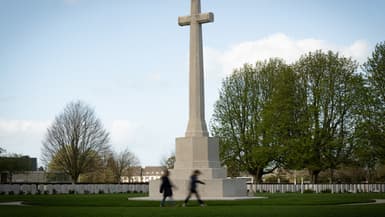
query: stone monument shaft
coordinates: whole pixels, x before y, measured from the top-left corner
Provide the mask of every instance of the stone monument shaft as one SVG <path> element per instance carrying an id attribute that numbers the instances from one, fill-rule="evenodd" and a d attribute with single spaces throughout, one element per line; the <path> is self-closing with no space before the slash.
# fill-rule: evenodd
<path id="1" fill-rule="evenodd" d="M 208 136 L 208 132 L 205 117 L 204 94 L 204 76 L 203 57 L 202 34 L 202 24 L 212 22 L 214 21 L 214 17 L 213 13 L 201 13 L 201 7 L 200 0 L 191 0 L 191 16 L 183 16 L 178 18 L 178 22 L 180 26 L 190 25 L 190 54 L 189 77 L 189 119 L 185 137 L 195 137 Z"/>
<path id="2" fill-rule="evenodd" d="M 191 0 L 191 15 L 177 18 L 180 26 L 190 25 L 190 42 L 189 89 L 189 119 L 185 137 L 176 138 L 175 148 L 175 155 L 176 159 L 173 170 L 171 170 L 171 179 L 178 188 L 174 192 L 174 197 L 180 199 L 184 199 L 189 192 L 188 185 L 191 172 L 198 169 L 202 172 L 201 178 L 207 184 L 199 187 L 201 196 L 205 198 L 217 198 L 246 196 L 247 192 L 246 185 L 246 179 L 228 179 L 226 169 L 221 166 L 219 155 L 219 144 L 217 138 L 209 137 L 205 119 L 204 104 L 204 79 L 202 35 L 202 24 L 206 23 L 213 22 L 214 18 L 213 13 L 201 13 L 200 0 Z M 149 190 L 151 198 L 160 198 L 159 190 L 160 180 L 155 180 L 150 182 Z"/>

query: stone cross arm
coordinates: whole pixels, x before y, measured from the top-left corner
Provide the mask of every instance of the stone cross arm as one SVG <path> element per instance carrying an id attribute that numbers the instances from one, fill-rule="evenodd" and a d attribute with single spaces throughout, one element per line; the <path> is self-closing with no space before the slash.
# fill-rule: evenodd
<path id="1" fill-rule="evenodd" d="M 182 16 L 178 17 L 178 23 L 180 26 L 184 26 L 189 25 L 194 22 L 198 23 L 199 24 L 205 23 L 214 22 L 214 14 L 210 12 L 209 13 L 197 14 L 189 16 Z"/>

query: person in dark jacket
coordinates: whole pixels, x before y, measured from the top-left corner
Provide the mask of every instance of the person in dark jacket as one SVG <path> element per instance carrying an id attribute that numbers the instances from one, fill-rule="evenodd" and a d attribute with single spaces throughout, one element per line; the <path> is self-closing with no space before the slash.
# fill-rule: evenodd
<path id="1" fill-rule="evenodd" d="M 186 206 L 192 194 L 196 194 L 194 195 L 196 196 L 198 201 L 201 206 L 205 206 L 204 202 L 201 199 L 199 194 L 197 190 L 197 184 L 205 184 L 205 183 L 199 180 L 198 181 L 198 176 L 202 173 L 198 170 L 195 170 L 191 176 L 190 179 L 190 184 L 189 193 L 185 200 L 183 204 L 183 206 Z"/>
<path id="2" fill-rule="evenodd" d="M 169 178 L 170 173 L 168 170 L 164 170 L 163 176 L 161 178 L 160 193 L 163 193 L 163 198 L 160 205 L 161 207 L 165 206 L 165 203 L 168 196 L 170 200 L 170 201 L 172 205 L 175 205 L 175 203 L 172 196 L 173 196 L 173 193 L 172 188 L 174 187 Z"/>

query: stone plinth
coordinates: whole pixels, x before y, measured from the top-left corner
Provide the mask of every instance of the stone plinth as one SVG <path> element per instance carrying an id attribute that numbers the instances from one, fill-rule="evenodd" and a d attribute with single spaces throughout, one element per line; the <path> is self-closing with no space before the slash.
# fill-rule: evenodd
<path id="1" fill-rule="evenodd" d="M 202 200 L 216 199 L 220 198 L 241 197 L 247 197 L 247 191 L 246 182 L 250 179 L 244 178 L 237 178 L 233 179 L 227 178 L 225 179 L 212 179 L 208 180 L 200 179 L 206 183 L 205 185 L 199 184 L 198 188 L 198 192 L 200 193 Z M 171 175 L 170 178 L 172 182 L 178 189 L 173 189 L 174 197 L 175 200 L 184 200 L 188 193 L 189 179 L 184 180 L 176 179 Z M 161 199 L 162 195 L 159 191 L 160 184 L 161 180 L 155 180 L 150 182 L 149 189 L 150 195 L 148 196 L 152 199 Z M 191 199 L 195 199 L 194 195 Z"/>
<path id="2" fill-rule="evenodd" d="M 207 184 L 204 185 L 199 184 L 198 190 L 203 200 L 213 198 L 236 197 L 243 197 L 247 196 L 247 186 L 246 184 L 247 178 L 238 178 L 234 179 L 226 178 L 226 169 L 220 166 L 218 147 L 218 139 L 211 137 L 184 137 L 176 139 L 176 160 L 174 169 L 170 171 L 170 181 L 178 188 L 174 189 L 174 199 L 185 199 L 188 193 L 189 181 L 192 172 L 197 169 L 202 173 L 198 178 Z M 150 199 L 161 199 L 162 195 L 159 192 L 160 180 L 150 181 L 149 192 Z"/>
<path id="3" fill-rule="evenodd" d="M 174 177 L 190 177 L 193 170 L 198 169 L 202 172 L 201 179 L 211 179 L 226 178 L 227 174 L 225 169 L 221 167 L 219 159 L 218 146 L 218 141 L 216 138 L 208 137 L 183 137 L 176 139 L 176 160 L 175 164 L 174 169 L 172 173 Z"/>

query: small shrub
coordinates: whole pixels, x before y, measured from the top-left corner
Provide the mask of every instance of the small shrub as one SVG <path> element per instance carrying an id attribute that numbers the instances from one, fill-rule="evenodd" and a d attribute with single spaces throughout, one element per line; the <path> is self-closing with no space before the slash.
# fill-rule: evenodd
<path id="1" fill-rule="evenodd" d="M 99 193 L 100 194 L 104 194 L 104 191 L 103 190 L 99 190 L 98 194 Z"/>
<path id="2" fill-rule="evenodd" d="M 44 190 L 43 194 L 44 192 L 44 195 L 48 195 L 49 193 L 49 191 L 48 190 Z"/>
<path id="3" fill-rule="evenodd" d="M 1 195 L 5 195 L 5 192 L 1 191 L 0 194 Z"/>
<path id="4" fill-rule="evenodd" d="M 39 189 L 36 191 L 36 195 L 41 195 L 41 193 L 42 193 L 40 189 Z"/>
<path id="5" fill-rule="evenodd" d="M 90 194 L 90 191 L 88 190 L 84 190 L 84 194 Z"/>
<path id="6" fill-rule="evenodd" d="M 331 189 L 325 189 L 320 192 L 322 193 L 331 193 Z"/>
<path id="7" fill-rule="evenodd" d="M 346 189 L 345 190 L 344 188 L 343 193 L 351 193 L 353 192 Z"/>
<path id="8" fill-rule="evenodd" d="M 52 194 L 54 195 L 58 193 L 56 189 L 52 189 Z"/>
<path id="9" fill-rule="evenodd" d="M 19 193 L 19 195 L 24 195 L 26 193 L 24 191 L 20 190 Z"/>
<path id="10" fill-rule="evenodd" d="M 310 189 L 306 189 L 305 191 L 304 189 L 304 193 L 315 193 L 315 191 Z"/>
<path id="11" fill-rule="evenodd" d="M 77 192 L 74 190 L 69 190 L 69 194 L 75 194 Z"/>
<path id="12" fill-rule="evenodd" d="M 10 191 L 9 190 L 8 195 L 14 195 L 14 191 Z"/>

